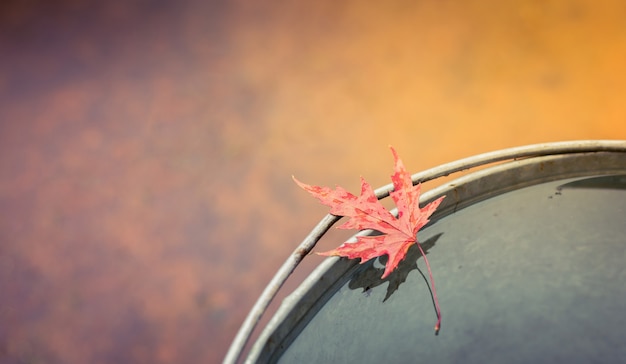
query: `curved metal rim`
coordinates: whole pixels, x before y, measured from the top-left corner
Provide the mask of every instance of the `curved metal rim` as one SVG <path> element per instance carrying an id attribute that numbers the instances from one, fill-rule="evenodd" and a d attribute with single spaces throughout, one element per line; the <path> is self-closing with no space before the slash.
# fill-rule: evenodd
<path id="1" fill-rule="evenodd" d="M 481 154 L 438 166 L 412 175 L 413 184 L 429 181 L 455 173 L 498 162 L 551 155 L 610 151 L 611 152 L 626 152 L 626 140 L 590 140 L 588 141 L 572 141 L 536 144 L 526 146 L 510 148 Z M 224 360 L 225 364 L 236 363 L 240 357 L 251 335 L 262 316 L 280 288 L 306 255 L 314 248 L 317 242 L 341 217 L 329 214 L 322 219 L 305 238 L 282 265 L 264 290 L 244 321 L 231 346 Z M 391 183 L 374 190 L 378 200 L 387 197 L 394 187 Z"/>

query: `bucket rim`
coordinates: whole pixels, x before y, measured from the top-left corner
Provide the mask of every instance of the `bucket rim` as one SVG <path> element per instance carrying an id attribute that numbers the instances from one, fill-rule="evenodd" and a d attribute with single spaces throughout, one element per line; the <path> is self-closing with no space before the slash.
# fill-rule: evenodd
<path id="1" fill-rule="evenodd" d="M 626 140 L 576 140 L 535 144 L 503 149 L 476 155 L 451 162 L 413 174 L 412 179 L 414 185 L 420 183 L 434 180 L 456 173 L 501 162 L 513 162 L 524 160 L 525 164 L 532 163 L 535 158 L 573 154 L 595 153 L 602 152 L 626 153 Z M 235 363 L 239 360 L 257 324 L 271 302 L 284 283 L 306 255 L 314 248 L 317 242 L 341 217 L 328 214 L 318 223 L 286 260 L 266 287 L 249 313 L 232 343 L 224 360 L 226 364 Z M 423 194 L 420 203 L 425 203 L 450 190 L 450 183 L 433 189 Z M 375 195 L 379 200 L 388 197 L 393 190 L 393 184 L 389 183 L 375 190 Z M 317 269 L 327 269 L 339 259 L 329 258 L 319 265 Z M 453 184 L 459 184 L 466 178 L 476 178 L 482 171 L 478 171 L 456 179 Z M 248 361 L 259 354 L 260 350 L 257 344 L 251 352 Z M 452 213 L 449 208 L 435 215 L 443 216 Z M 436 222 L 437 216 L 433 215 L 431 222 Z M 354 236 L 369 233 L 365 231 Z M 256 344 L 263 341 L 261 336 Z"/>

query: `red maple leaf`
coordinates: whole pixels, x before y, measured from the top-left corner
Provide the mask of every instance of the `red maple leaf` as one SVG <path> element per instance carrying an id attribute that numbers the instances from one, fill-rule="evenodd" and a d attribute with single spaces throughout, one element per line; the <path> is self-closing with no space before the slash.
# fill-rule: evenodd
<path id="1" fill-rule="evenodd" d="M 406 170 L 395 149 L 390 146 L 395 162 L 395 171 L 391 178 L 395 189 L 390 194 L 397 207 L 397 218 L 381 204 L 375 195 L 370 184 L 361 177 L 361 195 L 357 197 L 338 185 L 335 189 L 304 184 L 293 177 L 294 181 L 301 187 L 320 200 L 322 204 L 330 206 L 330 213 L 334 215 L 348 217 L 348 221 L 337 227 L 343 229 L 355 229 L 360 230 L 371 229 L 379 232 L 383 235 L 371 236 L 358 236 L 356 242 L 346 242 L 337 248 L 326 252 L 317 253 L 326 256 L 343 256 L 351 259 L 360 258 L 362 264 L 373 258 L 388 254 L 385 270 L 381 278 L 383 279 L 393 272 L 406 255 L 410 246 L 417 244 L 427 266 L 431 278 L 438 317 L 438 322 L 434 330 L 439 331 L 441 317 L 429 263 L 417 239 L 417 232 L 428 223 L 429 218 L 439 205 L 445 196 L 440 197 L 423 208 L 419 208 L 420 184 L 413 185 L 410 174 Z"/>

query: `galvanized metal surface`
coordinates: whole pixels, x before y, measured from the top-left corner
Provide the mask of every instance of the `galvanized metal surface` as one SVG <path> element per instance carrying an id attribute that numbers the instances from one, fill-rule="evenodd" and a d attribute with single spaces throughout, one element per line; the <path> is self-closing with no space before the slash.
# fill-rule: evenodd
<path id="1" fill-rule="evenodd" d="M 505 161 L 509 162 L 476 172 L 423 194 L 421 203 L 426 203 L 442 195 L 448 196 L 432 218 L 431 223 L 458 210 L 477 202 L 505 192 L 547 181 L 563 179 L 570 177 L 620 173 L 625 171 L 626 141 L 577 141 L 542 144 L 515 148 L 483 154 L 444 165 L 413 175 L 414 183 L 423 182 L 475 167 Z M 318 300 L 334 283 L 352 269 L 356 269 L 356 261 L 328 259 L 286 300 L 252 349 L 247 362 L 263 361 L 264 356 L 274 351 L 291 329 L 315 304 L 319 304 Z M 248 316 L 225 358 L 225 363 L 237 362 L 252 331 L 271 300 L 287 278 L 306 254 L 310 252 L 320 238 L 339 218 L 329 214 L 315 228 L 292 254 L 266 288 Z M 391 183 L 375 191 L 379 198 L 385 198 L 392 189 Z"/>

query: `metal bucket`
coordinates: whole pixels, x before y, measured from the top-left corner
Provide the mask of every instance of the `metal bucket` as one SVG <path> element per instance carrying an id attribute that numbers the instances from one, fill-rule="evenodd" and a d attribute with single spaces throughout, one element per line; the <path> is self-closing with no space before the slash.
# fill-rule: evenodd
<path id="1" fill-rule="evenodd" d="M 455 162 L 414 175 L 413 180 L 417 183 L 469 168 L 499 162 L 422 194 L 421 205 L 443 195 L 447 196 L 427 226 L 420 231 L 419 239 L 433 269 L 443 317 L 441 332 L 436 336 L 433 331 L 436 315 L 423 261 L 418 249 L 411 249 L 397 270 L 384 280 L 380 279 L 384 266 L 379 259 L 362 264 L 355 260 L 332 258 L 326 260 L 287 298 L 252 347 L 246 363 L 368 363 L 461 362 L 466 363 L 513 362 L 626 362 L 626 181 L 626 141 L 581 141 L 535 145 L 489 153 Z M 308 252 L 326 229 L 337 220 L 326 217 L 294 254 Z M 225 362 L 235 361 L 243 347 L 240 331 Z M 282 283 L 278 280 L 271 283 L 266 292 L 275 292 Z M 376 191 L 380 197 L 387 196 L 392 187 L 386 186 Z M 247 320 L 241 332 L 252 331 Z M 252 310 L 253 326 L 260 314 Z"/>

